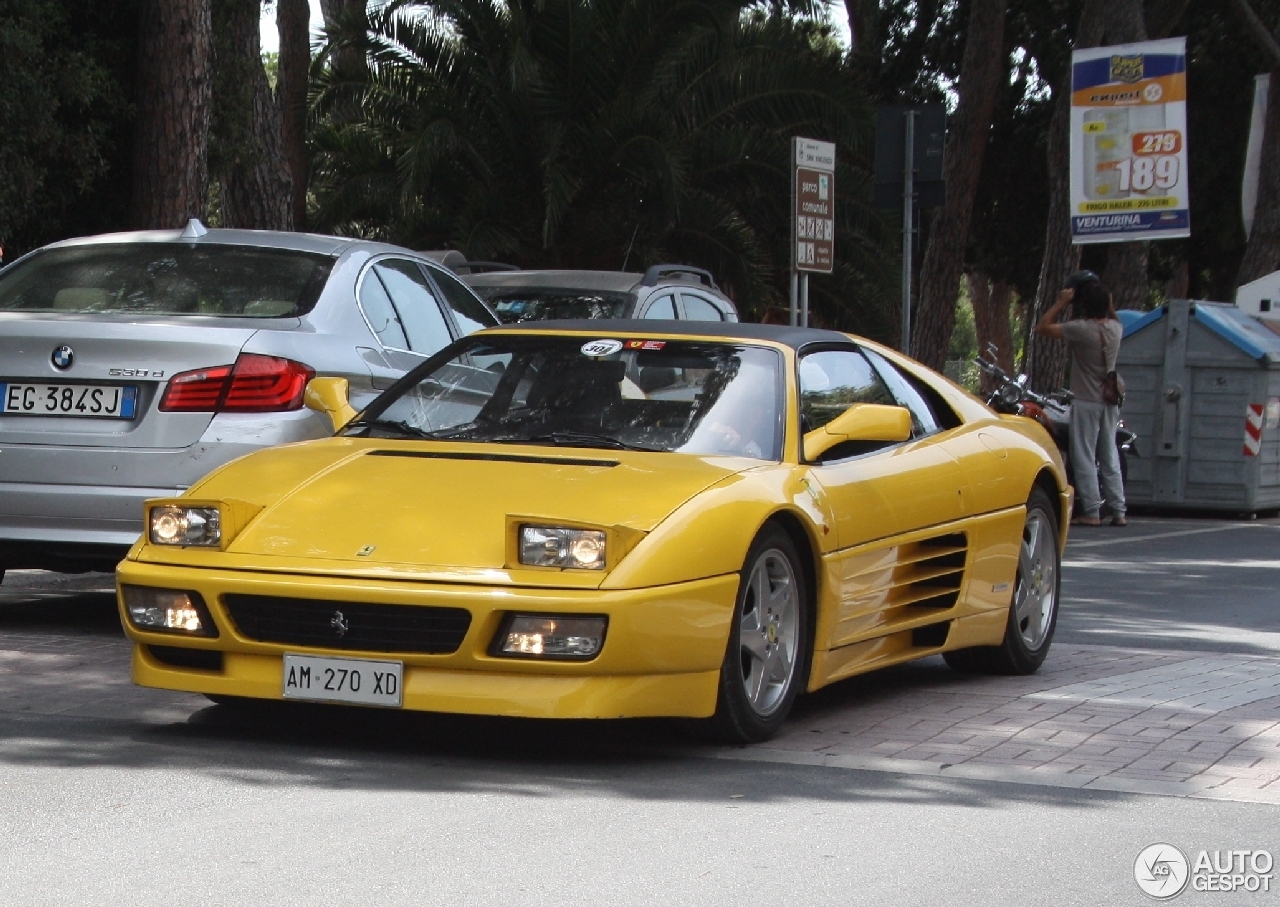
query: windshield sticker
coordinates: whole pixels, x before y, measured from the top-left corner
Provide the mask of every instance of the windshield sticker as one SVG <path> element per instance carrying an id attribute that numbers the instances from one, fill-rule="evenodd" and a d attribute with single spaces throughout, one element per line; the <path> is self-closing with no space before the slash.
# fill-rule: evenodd
<path id="1" fill-rule="evenodd" d="M 610 355 L 619 352 L 623 347 L 623 343 L 615 339 L 597 339 L 589 342 L 583 345 L 580 350 L 583 355 L 593 357 L 601 357 Z"/>
<path id="2" fill-rule="evenodd" d="M 625 342 L 624 347 L 629 350 L 659 350 L 663 349 L 665 345 L 665 341 L 649 340 L 629 340 Z"/>

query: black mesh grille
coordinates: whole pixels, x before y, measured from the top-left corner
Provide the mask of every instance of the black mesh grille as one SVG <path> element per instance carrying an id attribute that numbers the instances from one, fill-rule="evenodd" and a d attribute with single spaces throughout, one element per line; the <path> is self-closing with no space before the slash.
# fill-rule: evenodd
<path id="1" fill-rule="evenodd" d="M 447 654 L 458 650 L 469 627 L 471 616 L 467 609 L 402 605 L 389 605 L 253 595 L 228 594 L 221 599 L 241 635 L 257 641 L 330 649 L 390 652 Z"/>

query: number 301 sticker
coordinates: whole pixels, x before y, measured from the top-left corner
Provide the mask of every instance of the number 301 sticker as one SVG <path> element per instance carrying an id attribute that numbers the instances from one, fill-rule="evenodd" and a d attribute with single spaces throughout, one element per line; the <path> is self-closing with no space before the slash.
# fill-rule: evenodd
<path id="1" fill-rule="evenodd" d="M 614 339 L 599 339 L 588 342 L 582 346 L 580 351 L 583 355 L 591 357 L 601 357 L 613 354 L 621 350 L 623 346 L 621 341 Z"/>

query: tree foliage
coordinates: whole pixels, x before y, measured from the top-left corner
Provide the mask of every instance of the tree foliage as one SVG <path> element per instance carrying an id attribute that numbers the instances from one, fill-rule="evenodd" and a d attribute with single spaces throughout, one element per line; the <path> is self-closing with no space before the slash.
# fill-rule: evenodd
<path id="1" fill-rule="evenodd" d="M 886 235 L 868 201 L 869 107 L 839 48 L 812 19 L 730 0 L 517 0 L 501 6 L 484 0 L 442 0 L 433 4 L 397 3 L 371 12 L 367 37 L 339 29 L 329 34 L 334 53 L 366 39 L 366 70 L 322 70 L 315 95 L 316 221 L 322 228 L 359 232 L 415 246 L 459 248 L 473 258 L 508 260 L 525 266 L 632 269 L 663 260 L 706 266 L 730 287 L 740 305 L 756 314 L 784 302 L 788 267 L 789 137 L 797 133 L 838 143 L 838 275 L 814 283 L 813 304 L 829 322 L 886 335 Z"/>
<path id="2" fill-rule="evenodd" d="M 128 199 L 128 143 L 132 80 L 134 2 L 117 0 L 0 0 L 0 239 L 9 257 L 50 240 L 109 227 Z"/>

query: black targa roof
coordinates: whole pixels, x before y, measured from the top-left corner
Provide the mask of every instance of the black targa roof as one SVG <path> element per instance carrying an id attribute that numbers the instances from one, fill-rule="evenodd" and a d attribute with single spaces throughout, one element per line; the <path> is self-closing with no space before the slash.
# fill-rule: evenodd
<path id="1" fill-rule="evenodd" d="M 813 344 L 851 344 L 851 336 L 835 331 L 821 329 L 745 323 L 700 322 L 683 320 L 585 319 L 566 319 L 518 323 L 491 328 L 486 331 L 509 333 L 554 333 L 570 331 L 616 337 L 652 335 L 681 336 L 708 336 L 729 340 L 778 342 L 796 349 Z"/>

